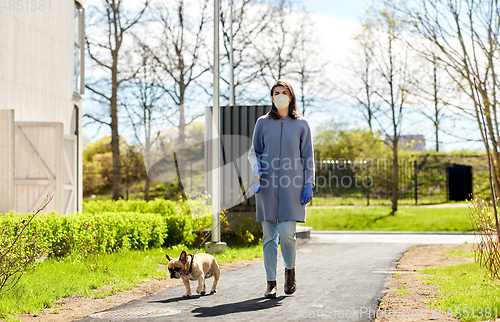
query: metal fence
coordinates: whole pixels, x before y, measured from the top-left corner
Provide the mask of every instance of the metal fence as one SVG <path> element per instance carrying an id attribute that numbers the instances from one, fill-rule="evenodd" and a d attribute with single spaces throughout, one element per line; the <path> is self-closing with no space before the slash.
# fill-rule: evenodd
<path id="1" fill-rule="evenodd" d="M 371 159 L 367 160 L 316 160 L 316 184 L 314 194 L 316 198 L 315 205 L 338 203 L 343 204 L 388 204 L 392 197 L 392 187 L 394 175 L 394 164 L 386 159 Z M 447 164 L 435 162 L 431 163 L 412 160 L 403 160 L 398 163 L 398 199 L 404 204 L 416 204 L 441 203 L 447 201 Z"/>

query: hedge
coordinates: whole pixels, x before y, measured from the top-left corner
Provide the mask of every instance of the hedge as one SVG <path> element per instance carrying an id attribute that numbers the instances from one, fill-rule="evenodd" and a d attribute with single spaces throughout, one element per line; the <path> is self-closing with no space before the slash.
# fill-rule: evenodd
<path id="1" fill-rule="evenodd" d="M 93 214 L 89 213 L 82 213 L 62 215 L 53 212 L 48 214 L 38 214 L 29 225 L 25 231 L 27 235 L 37 235 L 41 243 L 48 248 L 49 256 L 64 256 L 74 250 L 94 248 L 100 252 L 111 252 L 121 249 L 145 249 L 162 246 L 168 238 L 168 230 L 163 216 L 156 214 L 130 213 L 125 212 L 117 213 L 105 212 Z M 8 213 L 0 217 L 0 231 L 9 234 L 16 234 L 22 222 L 28 219 L 31 214 L 20 214 Z"/>
<path id="2" fill-rule="evenodd" d="M 91 248 L 101 252 L 111 252 L 121 249 L 143 249 L 181 244 L 190 245 L 198 240 L 192 232 L 211 226 L 211 217 L 207 217 L 202 220 L 194 220 L 187 203 L 179 203 L 161 199 L 156 199 L 148 202 L 142 200 L 94 201 L 84 201 L 83 206 L 83 213 L 61 215 L 54 212 L 47 214 L 38 214 L 30 224 L 24 234 L 37 234 L 41 241 L 48 249 L 50 256 L 64 256 L 72 251 Z M 18 214 L 11 212 L 6 214 L 0 214 L 0 232 L 7 234 L 16 234 L 23 221 L 27 220 L 31 214 Z M 200 199 L 190 204 L 199 212 L 208 211 L 204 200 Z"/>
<path id="3" fill-rule="evenodd" d="M 116 201 L 112 200 L 95 200 L 83 202 L 83 212 L 91 213 L 108 212 L 127 212 L 150 213 L 154 213 L 164 215 L 176 215 L 182 212 L 177 203 L 170 200 L 160 199 L 159 198 L 151 201 L 139 200 L 125 200 L 121 199 Z"/>
<path id="4" fill-rule="evenodd" d="M 191 232 L 195 229 L 195 224 L 192 217 L 189 213 L 189 209 L 187 209 L 185 204 L 183 208 L 179 203 L 159 198 L 151 201 L 137 200 L 125 200 L 121 199 L 116 201 L 108 200 L 87 201 L 83 203 L 83 213 L 115 212 L 153 213 L 163 216 L 162 217 L 168 229 L 169 234 L 164 244 L 166 246 L 171 246 L 182 243 L 188 244 L 193 241 L 194 237 Z"/>

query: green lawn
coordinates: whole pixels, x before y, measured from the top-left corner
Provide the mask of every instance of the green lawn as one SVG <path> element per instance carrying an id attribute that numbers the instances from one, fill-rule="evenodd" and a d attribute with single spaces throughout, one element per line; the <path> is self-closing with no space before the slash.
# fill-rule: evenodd
<path id="1" fill-rule="evenodd" d="M 351 197 L 329 197 L 315 196 L 309 205 L 312 206 L 329 206 L 348 205 L 367 206 L 367 200 L 365 196 Z M 434 204 L 438 204 L 447 202 L 446 198 L 442 196 L 437 196 L 433 197 L 422 197 L 418 199 L 418 205 Z M 392 201 L 388 199 L 370 198 L 369 203 L 370 206 L 390 206 Z M 415 205 L 415 199 L 400 199 L 398 202 L 399 205 Z M 465 203 L 465 201 L 461 202 L 451 202 L 454 203 Z"/>
<path id="2" fill-rule="evenodd" d="M 439 289 L 437 297 L 430 302 L 430 307 L 441 310 L 446 314 L 452 315 L 464 321 L 493 320 L 500 315 L 500 281 L 496 280 L 489 276 L 484 268 L 480 267 L 478 263 L 469 263 L 421 270 L 420 273 L 427 274 L 432 274 L 432 276 L 423 278 L 422 283 L 438 285 Z M 454 252 L 454 256 L 468 257 L 472 257 L 472 252 Z"/>
<path id="3" fill-rule="evenodd" d="M 103 255 L 99 262 L 100 270 L 92 274 L 81 261 L 74 254 L 62 260 L 51 258 L 39 264 L 34 272 L 23 276 L 14 289 L 0 296 L 0 318 L 6 318 L 12 314 L 37 312 L 51 306 L 57 299 L 67 296 L 78 295 L 86 297 L 102 298 L 120 291 L 131 289 L 137 282 L 146 281 L 152 278 L 163 279 L 168 278 L 166 266 L 168 262 L 165 256 L 166 252 L 172 257 L 178 257 L 183 248 L 189 253 L 195 250 L 179 246 L 167 249 L 154 249 L 143 251 L 122 250 L 112 254 Z M 250 260 L 257 257 L 262 257 L 262 244 L 246 247 L 228 247 L 225 253 L 215 255 L 219 264 L 238 261 L 239 259 Z M 106 286 L 105 291 L 101 290 Z"/>
<path id="4" fill-rule="evenodd" d="M 312 226 L 314 230 L 360 230 L 383 231 L 472 231 L 472 225 L 466 213 L 470 210 L 466 207 L 462 208 L 421 208 L 415 207 L 399 208 L 395 215 L 390 215 L 390 207 L 355 207 L 349 208 L 307 209 L 307 213 L 305 226 Z"/>

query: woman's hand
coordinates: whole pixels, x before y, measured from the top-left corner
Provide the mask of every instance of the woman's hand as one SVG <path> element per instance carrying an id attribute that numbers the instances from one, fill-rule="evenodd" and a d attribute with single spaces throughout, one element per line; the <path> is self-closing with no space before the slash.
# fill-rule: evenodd
<path id="1" fill-rule="evenodd" d="M 301 204 L 304 205 L 308 203 L 312 200 L 313 196 L 312 185 L 311 183 L 307 183 L 303 191 L 302 196 Z"/>
<path id="2" fill-rule="evenodd" d="M 253 172 L 253 176 L 257 178 L 258 181 L 262 175 L 261 167 L 259 163 L 257 163 L 255 167 Z M 252 189 L 254 193 L 258 194 L 261 190 L 261 185 L 259 181 L 259 184 L 255 183 L 252 184 Z"/>
<path id="3" fill-rule="evenodd" d="M 256 163 L 256 165 L 253 171 L 253 176 L 259 178 L 263 175 L 262 174 L 261 167 L 259 163 Z"/>

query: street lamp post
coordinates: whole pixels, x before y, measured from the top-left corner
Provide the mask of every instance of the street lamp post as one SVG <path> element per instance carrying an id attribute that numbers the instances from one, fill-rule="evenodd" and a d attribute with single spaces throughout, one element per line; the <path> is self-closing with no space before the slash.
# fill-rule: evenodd
<path id="1" fill-rule="evenodd" d="M 220 23 L 219 0 L 214 0 L 214 68 L 213 91 L 213 124 L 212 137 L 214 144 L 212 144 L 212 214 L 212 227 L 211 242 L 205 244 L 205 248 L 207 252 L 211 253 L 224 252 L 226 244 L 220 241 L 220 195 L 220 152 L 221 136 L 219 96 L 219 68 L 220 64 L 219 47 L 219 25 Z"/>
<path id="2" fill-rule="evenodd" d="M 230 39 L 229 43 L 230 47 L 229 53 L 230 71 L 230 100 L 229 105 L 231 106 L 235 106 L 235 99 L 234 78 L 234 65 L 233 44 L 233 0 L 230 0 Z"/>

